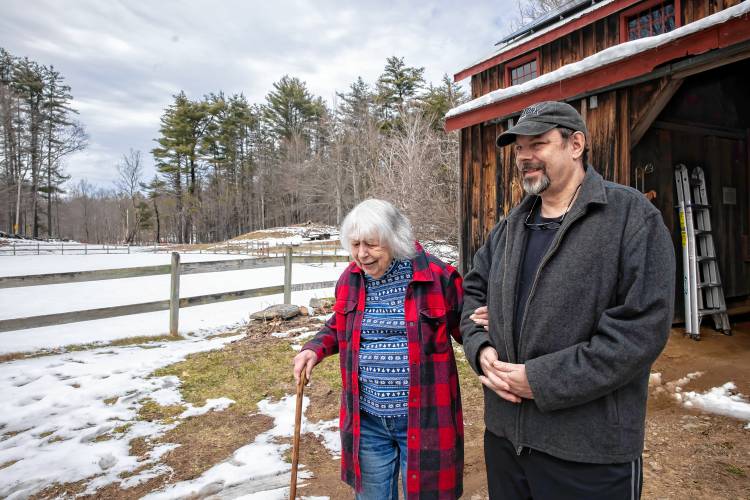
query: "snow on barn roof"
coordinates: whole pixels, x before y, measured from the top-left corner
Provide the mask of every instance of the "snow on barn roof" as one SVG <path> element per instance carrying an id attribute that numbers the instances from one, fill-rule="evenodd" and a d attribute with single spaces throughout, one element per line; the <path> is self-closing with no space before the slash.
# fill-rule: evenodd
<path id="1" fill-rule="evenodd" d="M 634 56 L 642 52 L 662 46 L 713 26 L 721 24 L 750 12 L 750 1 L 744 1 L 739 4 L 688 24 L 667 33 L 650 37 L 634 40 L 610 47 L 574 63 L 563 66 L 553 71 L 521 84 L 493 91 L 452 109 L 446 114 L 446 118 L 454 117 L 485 106 L 512 98 L 587 72 Z"/>
<path id="2" fill-rule="evenodd" d="M 529 42 L 568 23 L 585 16 L 590 13 L 614 2 L 616 0 L 605 0 L 597 2 L 593 0 L 573 0 L 575 1 L 564 5 L 558 9 L 549 13 L 535 21 L 524 26 L 515 32 L 496 43 L 495 45 L 505 44 L 460 70 L 459 74 L 481 63 L 521 45 Z M 580 9 L 587 4 L 591 4 L 588 8 Z"/>
<path id="3" fill-rule="evenodd" d="M 594 0 L 570 0 L 557 8 L 522 26 L 518 29 L 495 44 L 495 46 L 505 44 L 534 33 L 552 24 L 558 26 L 566 23 L 575 18 L 569 16 L 584 9 L 587 4 L 594 8 L 585 9 L 589 12 L 601 6 Z M 502 47 L 501 51 L 506 49 L 506 47 Z"/>

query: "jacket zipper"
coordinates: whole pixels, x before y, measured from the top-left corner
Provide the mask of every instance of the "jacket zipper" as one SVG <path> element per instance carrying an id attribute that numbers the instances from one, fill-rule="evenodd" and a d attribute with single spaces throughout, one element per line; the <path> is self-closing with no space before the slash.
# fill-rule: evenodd
<path id="1" fill-rule="evenodd" d="M 532 283 L 532 287 L 527 298 L 519 332 L 518 353 L 517 360 L 520 364 L 522 356 L 522 334 L 528 312 L 528 307 L 532 298 L 542 269 L 554 253 L 555 253 L 568 229 L 576 220 L 582 216 L 585 211 L 585 206 L 584 209 L 577 212 L 570 217 L 570 223 L 563 228 L 560 228 L 560 233 L 556 239 L 553 246 L 544 256 L 535 274 L 534 280 Z M 519 443 L 516 450 L 517 456 L 521 454 L 523 447 L 520 442 L 522 411 L 524 400 L 522 399 L 518 406 L 516 422 L 516 442 Z"/>
<path id="2" fill-rule="evenodd" d="M 506 239 L 504 247 L 503 266 L 504 269 L 507 269 L 508 258 L 507 257 L 508 241 L 507 226 L 506 222 L 505 240 Z M 507 355 L 510 360 L 511 351 L 508 344 L 507 335 L 501 335 L 503 339 L 506 350 Z"/>

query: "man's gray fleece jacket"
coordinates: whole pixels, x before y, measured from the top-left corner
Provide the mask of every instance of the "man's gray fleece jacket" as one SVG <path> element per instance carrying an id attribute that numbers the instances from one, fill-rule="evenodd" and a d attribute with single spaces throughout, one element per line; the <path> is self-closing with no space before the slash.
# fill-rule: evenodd
<path id="1" fill-rule="evenodd" d="M 578 196 L 540 264 L 533 282 L 520 330 L 518 346 L 513 345 L 513 326 L 516 291 L 525 243 L 524 221 L 534 197 L 528 196 L 495 227 L 474 257 L 473 268 L 464 278 L 464 304 L 461 326 L 466 356 L 476 373 L 481 373 L 477 354 L 484 345 L 493 345 L 502 361 L 525 364 L 534 399 L 517 404 L 505 401 L 485 387 L 485 421 L 488 431 L 510 440 L 516 448 L 529 447 L 566 460 L 593 463 L 617 463 L 633 461 L 642 453 L 650 367 L 666 344 L 673 314 L 675 287 L 675 260 L 673 243 L 659 211 L 637 190 L 606 181 L 589 165 Z M 489 332 L 476 325 L 468 317 L 477 307 L 487 304 L 489 309 Z"/>

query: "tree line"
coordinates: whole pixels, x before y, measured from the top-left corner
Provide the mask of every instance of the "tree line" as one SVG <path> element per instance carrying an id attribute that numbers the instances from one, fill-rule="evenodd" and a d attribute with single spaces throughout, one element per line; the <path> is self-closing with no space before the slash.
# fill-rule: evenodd
<path id="1" fill-rule="evenodd" d="M 389 199 L 408 214 L 422 238 L 457 240 L 458 161 L 457 135 L 443 132 L 444 113 L 465 99 L 463 91 L 446 76 L 438 86 L 424 80 L 424 68 L 407 66 L 402 58 L 390 57 L 377 81 L 370 85 L 360 77 L 330 103 L 312 94 L 303 80 L 286 75 L 277 80 L 262 103 L 251 103 L 243 94 L 227 95 L 220 91 L 193 100 L 181 91 L 164 110 L 154 148 L 149 153 L 154 157 L 157 173 L 144 179 L 143 153 L 130 150 L 117 166 L 119 177 L 114 190 L 93 189 L 86 183 L 78 182 L 68 199 L 69 209 L 85 219 L 74 237 L 91 241 L 160 241 L 187 243 L 220 241 L 252 230 L 310 222 L 338 225 L 352 206 L 369 196 Z"/>
<path id="2" fill-rule="evenodd" d="M 421 238 L 457 241 L 458 135 L 443 132 L 444 113 L 465 100 L 464 92 L 446 75 L 437 86 L 425 81 L 424 68 L 409 66 L 400 57 L 389 57 L 380 76 L 371 85 L 359 77 L 329 103 L 314 95 L 301 79 L 286 75 L 275 82 L 262 103 L 251 103 L 242 93 L 229 95 L 219 91 L 194 99 L 180 91 L 163 111 L 152 151 L 128 150 L 116 165 L 117 181 L 110 187 L 94 186 L 85 179 L 69 180 L 60 167 L 64 156 L 87 145 L 83 127 L 73 119 L 70 89 L 55 70 L 3 52 L 0 116 L 3 121 L 3 149 L 0 158 L 4 182 L 1 201 L 6 208 L 3 226 L 35 236 L 48 235 L 95 243 L 156 242 L 193 243 L 219 241 L 257 229 L 311 222 L 338 225 L 349 209 L 368 196 L 389 199 L 406 212 Z M 153 156 L 157 174 L 145 178 L 144 155 Z M 27 84 L 29 71 L 35 84 Z"/>
<path id="3" fill-rule="evenodd" d="M 70 178 L 62 170 L 62 163 L 65 157 L 86 147 L 87 137 L 84 128 L 75 118 L 77 113 L 71 106 L 72 97 L 70 88 L 62 75 L 51 66 L 41 65 L 26 58 L 18 58 L 0 47 L 0 207 L 0 227 L 11 233 L 21 233 L 35 237 L 45 235 L 50 238 L 55 232 L 53 214 L 59 212 L 63 184 Z"/>

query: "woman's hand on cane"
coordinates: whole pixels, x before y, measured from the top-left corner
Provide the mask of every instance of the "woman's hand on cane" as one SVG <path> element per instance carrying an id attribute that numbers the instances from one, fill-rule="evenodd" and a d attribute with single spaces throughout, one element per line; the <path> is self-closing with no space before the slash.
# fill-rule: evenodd
<path id="1" fill-rule="evenodd" d="M 301 373 L 304 369 L 308 383 L 310 379 L 312 371 L 317 362 L 317 355 L 311 350 L 303 350 L 293 358 L 293 371 L 296 383 L 299 383 Z"/>

